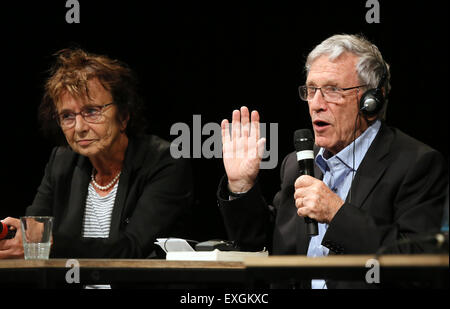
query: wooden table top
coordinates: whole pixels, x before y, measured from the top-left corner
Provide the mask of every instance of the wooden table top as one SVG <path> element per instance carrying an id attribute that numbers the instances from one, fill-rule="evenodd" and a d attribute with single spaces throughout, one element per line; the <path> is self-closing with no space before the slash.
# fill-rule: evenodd
<path id="1" fill-rule="evenodd" d="M 254 267 L 365 267 L 367 261 L 375 257 L 371 255 L 351 255 L 331 256 L 316 258 L 292 255 L 291 256 L 248 257 L 242 262 L 214 261 L 171 261 L 156 259 L 76 259 L 80 267 L 87 268 L 181 268 L 192 269 L 196 268 L 215 269 L 242 269 Z M 378 261 L 381 267 L 449 267 L 449 255 L 386 255 L 379 257 Z M 15 259 L 8 260 L 0 260 L 0 269 L 23 268 L 59 268 L 72 267 L 66 264 L 69 259 L 30 260 Z"/>

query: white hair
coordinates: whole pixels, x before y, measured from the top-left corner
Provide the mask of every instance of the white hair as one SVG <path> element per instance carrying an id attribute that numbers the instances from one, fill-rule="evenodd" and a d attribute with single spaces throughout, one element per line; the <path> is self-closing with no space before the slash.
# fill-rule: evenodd
<path id="1" fill-rule="evenodd" d="M 305 66 L 306 73 L 308 74 L 312 63 L 319 57 L 327 54 L 330 60 L 334 60 L 345 52 L 349 52 L 358 56 L 359 60 L 356 67 L 357 74 L 359 79 L 362 84 L 368 85 L 368 88 L 376 88 L 380 81 L 385 70 L 386 70 L 386 80 L 382 86 L 386 97 L 390 90 L 390 74 L 389 65 L 384 61 L 380 52 L 377 47 L 362 36 L 358 35 L 339 34 L 329 37 L 314 48 L 309 54 L 306 61 Z M 387 101 L 380 114 L 384 118 Z"/>

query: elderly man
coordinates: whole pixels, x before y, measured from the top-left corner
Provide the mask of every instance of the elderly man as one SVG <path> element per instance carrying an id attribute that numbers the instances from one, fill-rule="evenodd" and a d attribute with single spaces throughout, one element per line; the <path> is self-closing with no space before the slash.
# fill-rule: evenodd
<path id="1" fill-rule="evenodd" d="M 386 106 L 385 97 L 389 90 L 389 67 L 383 59 L 377 47 L 362 37 L 351 35 L 335 35 L 322 42 L 309 54 L 305 65 L 307 76 L 306 85 L 299 87 L 300 98 L 308 103 L 316 145 L 315 166 L 315 177 L 304 175 L 299 177 L 297 159 L 295 153 L 288 154 L 281 166 L 281 188 L 274 198 L 273 206 L 267 205 L 262 196 L 257 179 L 265 139 L 259 137 L 259 115 L 256 110 L 250 114 L 246 106 L 233 112 L 231 137 L 227 120 L 222 120 L 223 154 L 226 175 L 219 184 L 218 199 L 229 237 L 246 250 L 257 250 L 268 247 L 273 255 L 298 254 L 313 256 L 325 256 L 329 254 L 365 254 L 374 253 L 383 246 L 393 246 L 391 252 L 402 253 L 424 252 L 424 248 L 419 244 L 404 246 L 394 246 L 398 240 L 439 231 L 448 178 L 445 160 L 442 155 L 428 146 L 387 125 L 384 121 Z M 308 217 L 319 222 L 318 235 L 310 237 L 306 233 L 305 221 L 301 217 Z M 313 287 L 333 287 L 327 283 L 312 280 Z"/>

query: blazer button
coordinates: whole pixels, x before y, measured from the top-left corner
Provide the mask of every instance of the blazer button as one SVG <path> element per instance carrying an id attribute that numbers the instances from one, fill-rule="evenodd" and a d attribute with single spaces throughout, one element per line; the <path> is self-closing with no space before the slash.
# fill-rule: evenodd
<path id="1" fill-rule="evenodd" d="M 130 222 L 130 219 L 128 218 L 127 217 L 124 221 L 127 226 Z"/>

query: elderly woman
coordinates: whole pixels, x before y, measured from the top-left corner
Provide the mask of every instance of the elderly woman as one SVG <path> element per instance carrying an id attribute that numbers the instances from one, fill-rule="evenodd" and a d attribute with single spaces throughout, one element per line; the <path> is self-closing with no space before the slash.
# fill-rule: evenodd
<path id="1" fill-rule="evenodd" d="M 52 152 L 42 181 L 32 205 L 27 208 L 26 215 L 54 215 L 52 257 L 109 258 L 144 258 L 155 255 L 156 250 L 154 243 L 157 237 L 184 236 L 186 216 L 190 210 L 192 195 L 192 177 L 190 167 L 184 159 L 174 159 L 170 156 L 169 143 L 155 136 L 143 134 L 143 120 L 142 103 L 137 94 L 135 79 L 131 71 L 126 65 L 105 56 L 90 54 L 80 49 L 60 51 L 45 87 L 45 93 L 40 108 L 40 116 L 44 128 L 51 131 L 55 128 L 64 135 L 67 145 L 55 148 Z M 20 222 L 14 218 L 6 218 L 3 222 L 17 229 L 16 237 L 0 241 L 0 258 L 23 258 Z"/>

